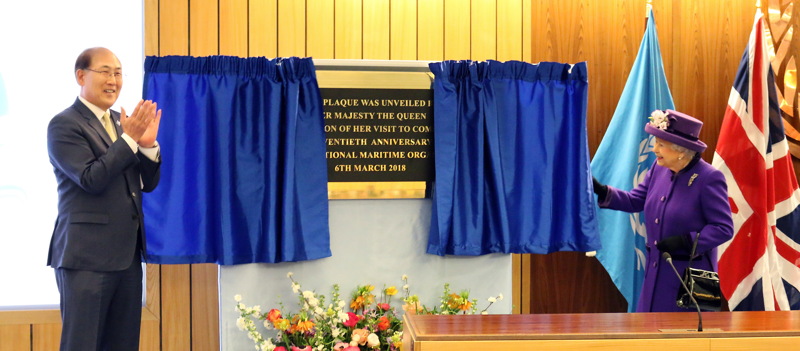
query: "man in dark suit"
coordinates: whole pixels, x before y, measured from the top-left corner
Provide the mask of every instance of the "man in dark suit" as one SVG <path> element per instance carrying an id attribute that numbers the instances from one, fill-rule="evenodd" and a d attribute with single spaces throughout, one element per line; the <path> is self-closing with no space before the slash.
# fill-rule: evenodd
<path id="1" fill-rule="evenodd" d="M 123 108 L 120 113 L 109 109 L 117 101 L 122 85 L 122 68 L 118 59 L 110 50 L 103 48 L 90 48 L 81 53 L 75 63 L 75 77 L 81 88 L 75 103 L 51 119 L 48 128 L 48 151 L 58 185 L 58 214 L 49 249 L 48 264 L 54 268 L 59 290 L 62 322 L 61 350 L 138 350 L 141 316 L 142 284 L 142 260 L 145 247 L 145 239 L 141 193 L 153 190 L 159 182 L 160 170 L 159 146 L 156 141 L 161 113 L 152 101 L 140 101 L 129 117 Z"/>

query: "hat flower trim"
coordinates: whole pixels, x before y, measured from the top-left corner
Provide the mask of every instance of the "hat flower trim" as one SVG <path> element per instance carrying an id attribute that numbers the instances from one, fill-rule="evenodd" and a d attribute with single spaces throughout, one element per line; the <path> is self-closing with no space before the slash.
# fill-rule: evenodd
<path id="1" fill-rule="evenodd" d="M 659 110 L 656 110 L 651 113 L 650 120 L 650 125 L 661 130 L 666 130 L 669 126 L 669 119 L 667 114 L 663 111 Z"/>

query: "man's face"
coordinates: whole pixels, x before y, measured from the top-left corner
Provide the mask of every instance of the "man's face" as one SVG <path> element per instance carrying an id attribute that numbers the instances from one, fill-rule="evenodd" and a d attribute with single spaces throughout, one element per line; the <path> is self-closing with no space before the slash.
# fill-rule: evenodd
<path id="1" fill-rule="evenodd" d="M 121 64 L 114 54 L 108 50 L 100 50 L 93 55 L 89 68 L 76 71 L 76 78 L 81 88 L 81 96 L 91 103 L 104 110 L 108 109 L 114 104 L 118 97 L 122 87 Z"/>

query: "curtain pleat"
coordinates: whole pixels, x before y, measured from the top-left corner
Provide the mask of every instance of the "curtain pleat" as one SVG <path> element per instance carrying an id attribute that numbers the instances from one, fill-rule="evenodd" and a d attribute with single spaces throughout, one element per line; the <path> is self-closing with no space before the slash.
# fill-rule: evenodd
<path id="1" fill-rule="evenodd" d="M 265 263 L 308 260 L 330 256 L 324 124 L 321 99 L 312 60 L 308 58 L 243 58 L 222 56 L 202 57 L 167 56 L 145 58 L 144 98 L 155 101 L 163 111 L 158 140 L 161 146 L 162 180 L 154 192 L 146 195 L 144 206 L 146 218 L 148 261 L 154 263 L 216 263 L 220 264 Z"/>
<path id="2" fill-rule="evenodd" d="M 436 179 L 433 194 L 433 212 L 427 252 L 438 255 L 481 255 L 491 253 L 547 253 L 557 251 L 592 251 L 600 247 L 589 163 L 586 123 L 586 110 L 588 85 L 586 64 L 502 62 L 445 61 L 428 65 L 434 75 L 434 138 Z"/>

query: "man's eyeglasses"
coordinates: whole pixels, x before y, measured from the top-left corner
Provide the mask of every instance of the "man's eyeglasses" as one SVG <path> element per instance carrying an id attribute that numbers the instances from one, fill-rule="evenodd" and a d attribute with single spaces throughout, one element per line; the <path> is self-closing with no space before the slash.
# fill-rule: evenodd
<path id="1" fill-rule="evenodd" d="M 102 75 L 106 78 L 112 78 L 112 77 L 118 80 L 122 78 L 123 74 L 120 72 L 114 72 L 106 70 L 97 70 L 86 68 L 83 69 L 86 70 L 101 74 Z"/>

